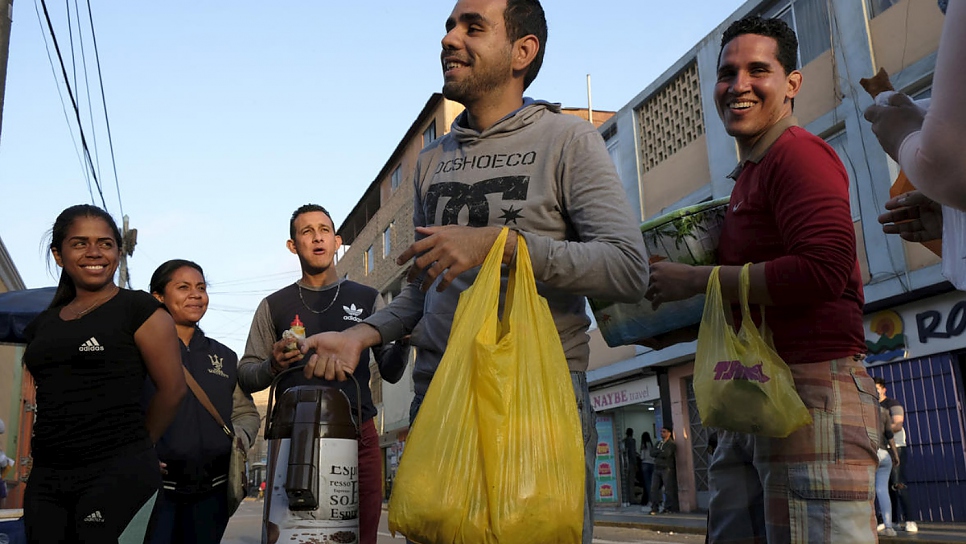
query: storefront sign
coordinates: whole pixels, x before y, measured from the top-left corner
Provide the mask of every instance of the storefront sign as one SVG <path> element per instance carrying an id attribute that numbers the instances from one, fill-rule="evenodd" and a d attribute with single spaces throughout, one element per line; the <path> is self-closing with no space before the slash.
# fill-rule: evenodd
<path id="1" fill-rule="evenodd" d="M 867 362 L 871 364 L 913 357 L 921 357 L 963 348 L 966 344 L 966 294 L 959 291 L 918 301 L 873 314 L 865 318 L 866 343 L 868 348 Z"/>
<path id="2" fill-rule="evenodd" d="M 600 503 L 618 503 L 617 468 L 616 456 L 617 446 L 615 442 L 613 417 L 604 415 L 598 415 L 596 425 L 598 440 L 595 472 L 597 484 L 596 501 Z"/>
<path id="3" fill-rule="evenodd" d="M 659 398 L 659 389 L 656 375 L 600 390 L 590 391 L 592 405 L 595 411 L 611 410 L 617 407 L 645 402 Z"/>

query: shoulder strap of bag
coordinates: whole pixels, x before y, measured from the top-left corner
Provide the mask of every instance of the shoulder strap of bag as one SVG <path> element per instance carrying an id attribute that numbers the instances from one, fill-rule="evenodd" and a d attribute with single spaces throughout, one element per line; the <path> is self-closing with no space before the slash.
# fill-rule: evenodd
<path id="1" fill-rule="evenodd" d="M 225 433 L 234 440 L 234 433 L 226 424 L 213 405 L 207 395 L 190 373 L 186 367 L 182 366 L 186 383 L 196 397 L 220 426 Z"/>

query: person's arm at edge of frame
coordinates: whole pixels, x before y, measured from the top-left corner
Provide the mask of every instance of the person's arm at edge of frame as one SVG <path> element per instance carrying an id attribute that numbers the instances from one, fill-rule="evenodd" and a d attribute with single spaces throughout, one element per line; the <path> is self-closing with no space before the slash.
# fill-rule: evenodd
<path id="1" fill-rule="evenodd" d="M 273 356 L 272 347 L 275 342 L 275 334 L 267 299 L 263 299 L 257 308 L 253 318 L 244 353 L 238 364 L 237 370 L 238 376 L 238 384 L 245 393 L 252 393 L 266 389 L 270 386 L 275 374 L 272 370 L 271 362 Z"/>
<path id="2" fill-rule="evenodd" d="M 959 1 L 949 3 L 941 35 L 934 74 L 931 102 L 920 131 L 910 133 L 900 143 L 897 154 L 898 162 L 916 187 L 933 200 L 966 211 L 966 157 L 962 152 L 962 142 L 966 134 L 966 109 L 962 104 L 962 87 L 966 80 L 966 72 L 963 61 L 966 50 L 966 3 Z"/>
<path id="3" fill-rule="evenodd" d="M 175 417 L 181 402 L 187 390 L 182 368 L 181 354 L 173 320 L 167 312 L 159 308 L 137 329 L 134 335 L 135 342 L 141 354 L 148 373 L 156 386 L 156 393 L 151 397 L 146 413 L 145 424 L 153 444 L 157 442 Z"/>

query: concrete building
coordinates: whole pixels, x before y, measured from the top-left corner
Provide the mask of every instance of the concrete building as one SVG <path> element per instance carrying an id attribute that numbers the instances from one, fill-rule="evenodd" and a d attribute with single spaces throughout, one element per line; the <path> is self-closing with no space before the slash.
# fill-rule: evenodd
<path id="1" fill-rule="evenodd" d="M 919 98 L 928 97 L 943 17 L 934 0 L 749 0 L 600 127 L 619 171 L 629 200 L 642 222 L 677 209 L 729 195 L 734 183 L 727 177 L 738 162 L 735 141 L 725 133 L 712 100 L 722 33 L 731 22 L 748 15 L 782 18 L 798 31 L 803 88 L 795 101 L 795 115 L 803 127 L 826 140 L 838 153 L 849 173 L 852 210 L 865 293 L 870 372 L 890 381 L 890 392 L 906 406 L 910 443 L 909 490 L 917 510 L 909 519 L 966 521 L 966 425 L 962 409 L 966 311 L 966 294 L 952 291 L 940 274 L 939 259 L 922 247 L 882 233 L 876 218 L 882 211 L 897 167 L 882 150 L 861 113 L 872 101 L 857 82 L 885 67 L 897 89 Z M 692 385 L 695 342 L 653 351 L 639 346 L 632 357 L 593 369 L 588 375 L 599 416 L 598 427 L 610 465 L 598 475 L 611 488 L 598 490 L 601 503 L 619 503 L 633 497 L 633 489 L 622 489 L 612 464 L 619 462 L 617 441 L 628 427 L 654 435 L 664 421 L 673 423 L 677 445 L 679 500 L 683 512 L 707 508 L 708 435 L 697 413 Z"/>
<path id="2" fill-rule="evenodd" d="M 26 477 L 28 467 L 24 466 L 24 460 L 28 458 L 29 438 L 31 434 L 33 410 L 35 396 L 32 378 L 23 368 L 21 362 L 24 346 L 12 344 L 0 344 L 0 418 L 5 424 L 6 429 L 4 434 L 0 435 L 0 450 L 17 463 L 13 470 L 4 476 L 8 491 L 8 497 L 3 503 L 3 508 L 21 508 L 23 490 L 22 479 Z M 4 244 L 0 239 L 0 293 L 25 289 L 25 285 Z"/>

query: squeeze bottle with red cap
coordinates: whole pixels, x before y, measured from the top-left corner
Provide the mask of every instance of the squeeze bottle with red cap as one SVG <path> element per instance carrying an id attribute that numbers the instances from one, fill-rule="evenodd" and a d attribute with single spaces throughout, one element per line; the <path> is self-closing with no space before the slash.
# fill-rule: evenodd
<path id="1" fill-rule="evenodd" d="M 297 314 L 292 322 L 289 329 L 283 333 L 283 338 L 288 338 L 294 341 L 286 346 L 286 351 L 290 351 L 298 349 L 298 344 L 295 340 L 305 340 L 305 329 L 303 324 L 300 320 Z"/>

